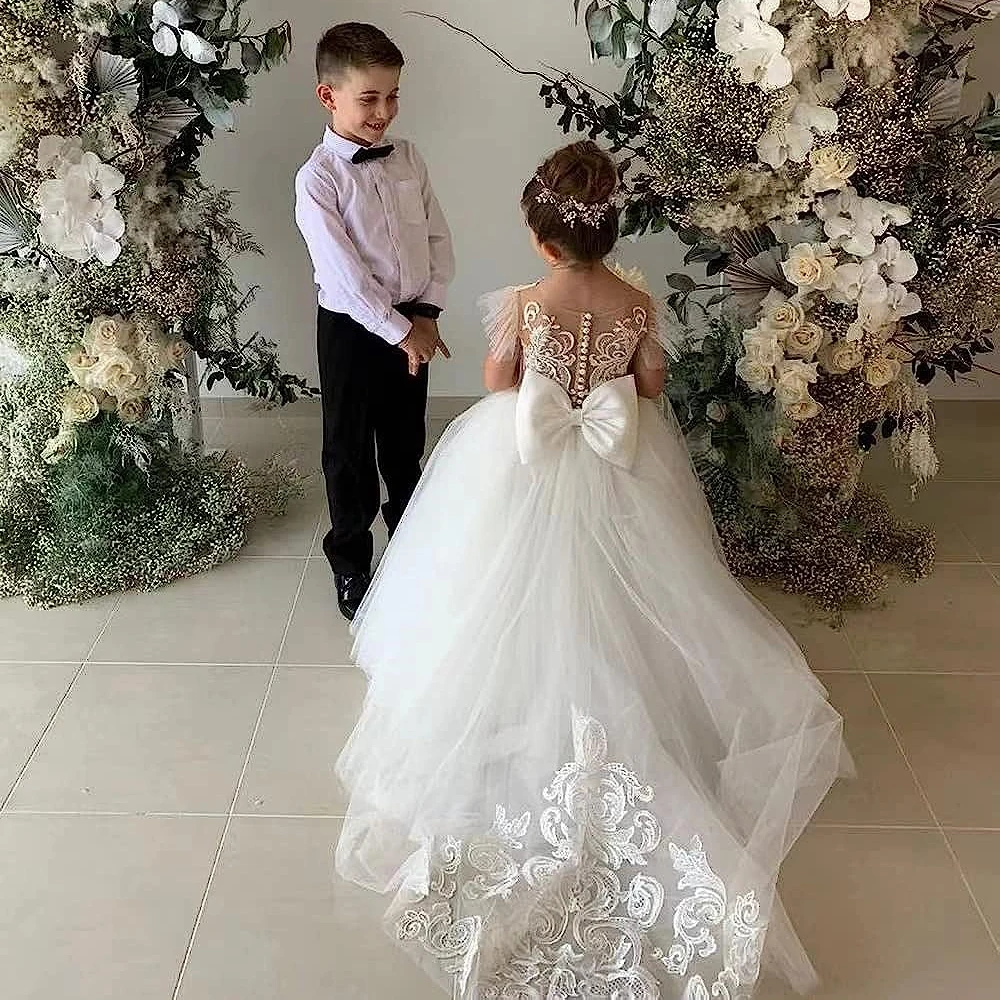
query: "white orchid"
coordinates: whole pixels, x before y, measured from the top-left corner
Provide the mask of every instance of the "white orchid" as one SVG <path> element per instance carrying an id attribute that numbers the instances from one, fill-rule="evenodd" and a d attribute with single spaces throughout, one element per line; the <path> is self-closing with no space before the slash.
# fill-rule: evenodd
<path id="1" fill-rule="evenodd" d="M 849 20 L 856 22 L 862 21 L 868 18 L 871 12 L 871 5 L 870 0 L 814 0 L 815 4 L 828 15 L 831 19 L 835 19 L 845 14 Z"/>
<path id="2" fill-rule="evenodd" d="M 903 250 L 898 239 L 892 236 L 888 236 L 878 245 L 875 256 L 880 268 L 887 277 L 894 282 L 905 283 L 914 279 L 919 271 L 915 256 L 909 251 Z"/>
<path id="3" fill-rule="evenodd" d="M 799 163 L 804 162 L 815 145 L 815 134 L 829 134 L 837 130 L 839 122 L 836 112 L 804 98 L 798 88 L 789 85 L 784 91 L 782 109 L 769 129 L 759 140 L 757 146 L 758 155 L 761 160 L 776 169 L 788 162 Z"/>
<path id="4" fill-rule="evenodd" d="M 912 218 L 911 213 L 903 206 L 870 198 L 861 198 L 853 187 L 848 187 L 841 191 L 821 199 L 814 207 L 815 214 L 824 222 L 824 231 L 833 245 L 856 257 L 867 259 L 875 254 L 878 246 L 876 238 L 883 236 L 891 225 L 900 226 L 908 224 Z"/>
<path id="5" fill-rule="evenodd" d="M 784 54 L 785 37 L 780 30 L 767 22 L 778 7 L 774 0 L 764 0 L 760 7 L 754 0 L 721 0 L 717 12 L 715 38 L 718 49 L 732 57 L 744 83 L 756 83 L 767 91 L 779 90 L 791 83 L 793 75 L 792 65 Z"/>
<path id="6" fill-rule="evenodd" d="M 151 28 L 153 32 L 153 45 L 157 52 L 169 58 L 178 52 L 178 33 L 180 26 L 180 15 L 178 11 L 173 5 L 162 0 L 156 0 L 152 7 L 151 16 Z"/>
<path id="7" fill-rule="evenodd" d="M 821 135 L 829 135 L 837 130 L 839 123 L 837 113 L 831 108 L 822 106 L 806 99 L 794 88 L 789 89 L 795 90 L 794 99 L 794 104 L 791 110 L 790 120 Z"/>
<path id="8" fill-rule="evenodd" d="M 151 28 L 153 32 L 153 45 L 157 52 L 168 57 L 176 56 L 178 49 L 191 61 L 200 65 L 210 64 L 218 58 L 218 52 L 215 46 L 194 32 L 183 28 L 182 24 L 191 19 L 177 5 L 160 0 L 156 0 L 151 9 Z"/>
<path id="9" fill-rule="evenodd" d="M 104 163 L 94 152 L 88 152 L 83 154 L 81 161 L 70 170 L 90 183 L 99 198 L 108 198 L 120 191 L 124 187 L 125 181 L 124 175 L 114 167 Z"/>
<path id="10" fill-rule="evenodd" d="M 50 136 L 43 139 L 44 149 L 40 148 L 39 158 L 57 171 L 56 179 L 43 181 L 36 192 L 40 216 L 38 235 L 41 242 L 63 256 L 82 264 L 96 258 L 107 267 L 121 254 L 120 241 L 126 230 L 124 218 L 117 209 L 115 195 L 124 187 L 125 177 L 116 168 L 104 163 L 92 152 L 82 153 L 77 163 L 69 163 L 76 155 L 77 147 L 73 140 L 64 140 L 57 136 Z"/>
<path id="11" fill-rule="evenodd" d="M 846 303 L 858 303 L 864 306 L 880 305 L 888 300 L 888 285 L 879 272 L 877 263 L 871 260 L 860 263 L 845 263 L 836 268 L 832 290 L 834 298 Z"/>
<path id="12" fill-rule="evenodd" d="M 51 171 L 56 177 L 64 176 L 68 169 L 81 161 L 84 154 L 81 136 L 67 137 L 56 135 L 47 135 L 42 137 L 39 143 L 37 158 L 38 169 L 43 172 Z"/>
<path id="13" fill-rule="evenodd" d="M 894 322 L 919 313 L 923 307 L 922 301 L 918 293 L 910 292 L 902 283 L 894 283 L 889 285 L 887 295 L 886 305 Z"/>
<path id="14" fill-rule="evenodd" d="M 658 35 L 665 33 L 675 22 L 678 10 L 678 0 L 651 0 L 647 16 L 649 28 Z"/>
<path id="15" fill-rule="evenodd" d="M 792 80 L 792 67 L 790 62 L 769 38 L 764 38 L 762 44 L 748 47 L 733 55 L 734 61 L 744 83 L 755 83 L 767 91 L 779 90 Z M 776 29 L 764 26 L 779 34 Z"/>
<path id="16" fill-rule="evenodd" d="M 847 86 L 847 77 L 838 69 L 825 69 L 817 75 L 812 69 L 807 69 L 796 78 L 796 85 L 804 99 L 815 105 L 832 106 L 839 102 L 846 92 Z"/>
<path id="17" fill-rule="evenodd" d="M 760 160 L 776 170 L 789 161 L 796 163 L 804 161 L 807 157 L 814 144 L 813 134 L 807 127 L 790 121 L 785 121 L 776 127 L 770 129 L 761 136 L 757 143 L 756 150 Z"/>

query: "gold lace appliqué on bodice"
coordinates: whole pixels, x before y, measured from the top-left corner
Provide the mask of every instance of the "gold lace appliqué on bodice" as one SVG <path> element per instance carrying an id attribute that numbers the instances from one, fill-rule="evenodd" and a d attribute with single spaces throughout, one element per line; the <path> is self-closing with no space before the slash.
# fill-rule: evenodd
<path id="1" fill-rule="evenodd" d="M 575 334 L 566 329 L 535 300 L 524 304 L 522 315 L 522 332 L 525 338 L 524 355 L 526 367 L 555 382 L 567 392 L 575 408 L 580 408 L 588 395 L 600 385 L 628 374 L 637 349 L 648 332 L 649 314 L 645 307 L 636 304 L 629 314 L 597 316 L 588 312 L 582 313 Z"/>

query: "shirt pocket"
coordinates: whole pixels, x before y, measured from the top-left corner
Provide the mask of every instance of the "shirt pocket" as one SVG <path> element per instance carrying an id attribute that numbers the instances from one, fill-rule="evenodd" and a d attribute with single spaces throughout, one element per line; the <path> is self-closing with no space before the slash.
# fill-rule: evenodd
<path id="1" fill-rule="evenodd" d="M 425 225 L 427 221 L 427 214 L 422 194 L 420 181 L 410 179 L 397 182 L 396 193 L 401 220 L 406 223 L 416 225 Z"/>

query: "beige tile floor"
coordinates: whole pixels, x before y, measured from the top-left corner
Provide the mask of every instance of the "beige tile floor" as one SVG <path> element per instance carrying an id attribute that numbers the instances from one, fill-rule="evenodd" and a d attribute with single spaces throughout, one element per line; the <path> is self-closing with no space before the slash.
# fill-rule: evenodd
<path id="1" fill-rule="evenodd" d="M 318 481 L 285 520 L 261 527 L 238 563 L 151 595 L 132 595 L 50 613 L 0 603 L 0 997 L 14 1000 L 431 1000 L 438 996 L 380 934 L 377 901 L 333 879 L 331 855 L 345 801 L 329 770 L 364 697 L 362 677 L 347 665 L 349 638 L 334 609 L 330 580 L 317 544 L 327 520 Z M 845 718 L 860 777 L 835 790 L 788 860 L 782 879 L 785 901 L 825 981 L 818 1000 L 992 1000 L 1000 994 L 1000 614 L 1000 402 L 942 405 L 939 422 L 945 471 L 914 508 L 942 534 L 942 563 L 934 577 L 915 586 L 894 584 L 886 607 L 850 616 L 843 631 L 832 631 L 785 595 L 764 591 L 763 597 L 799 639 Z M 211 441 L 262 460 L 278 447 L 300 455 L 303 469 L 315 468 L 319 423 L 308 411 L 283 417 L 232 415 L 208 423 Z M 761 1000 L 785 999 L 783 988 L 764 983 Z M 884 459 L 872 461 L 873 476 L 885 477 Z"/>

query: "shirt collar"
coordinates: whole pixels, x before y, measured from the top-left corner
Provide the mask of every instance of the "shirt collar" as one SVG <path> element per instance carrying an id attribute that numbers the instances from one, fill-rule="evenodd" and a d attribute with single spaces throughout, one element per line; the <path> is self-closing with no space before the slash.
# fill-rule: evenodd
<path id="1" fill-rule="evenodd" d="M 339 135 L 328 126 L 325 131 L 323 142 L 324 147 L 330 150 L 343 159 L 350 161 L 359 150 L 365 147 L 358 143 Z M 386 135 L 382 140 L 374 144 L 375 147 L 392 144 Z"/>

